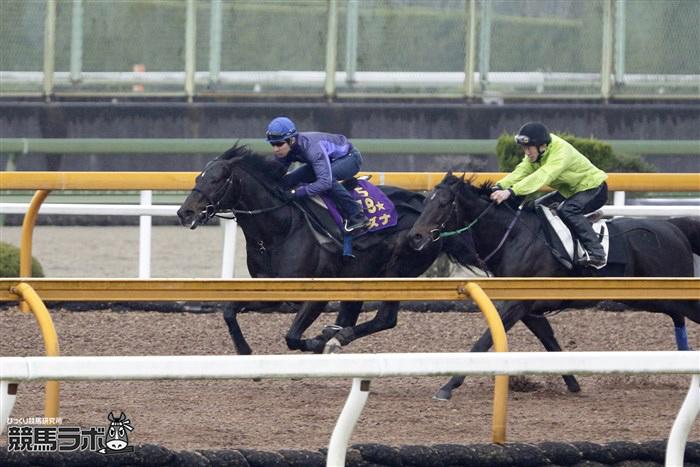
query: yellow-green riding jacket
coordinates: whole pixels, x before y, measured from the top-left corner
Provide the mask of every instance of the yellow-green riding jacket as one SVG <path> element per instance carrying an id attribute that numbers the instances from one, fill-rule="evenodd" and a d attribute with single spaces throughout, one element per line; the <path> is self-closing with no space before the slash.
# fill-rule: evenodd
<path id="1" fill-rule="evenodd" d="M 556 190 L 564 197 L 568 198 L 579 192 L 595 188 L 601 185 L 608 177 L 606 173 L 596 167 L 583 155 L 570 144 L 554 134 L 550 134 L 551 142 L 537 162 L 533 163 L 525 156 L 512 172 L 496 183 L 505 189 L 510 188 L 515 195 L 524 196 L 535 192 L 547 185 Z"/>

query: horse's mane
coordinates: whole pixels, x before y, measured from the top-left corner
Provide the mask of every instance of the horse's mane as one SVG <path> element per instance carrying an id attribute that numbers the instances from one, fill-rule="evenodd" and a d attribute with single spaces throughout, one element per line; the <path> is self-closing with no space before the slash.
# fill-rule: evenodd
<path id="1" fill-rule="evenodd" d="M 264 180 L 277 184 L 286 172 L 286 168 L 283 164 L 272 158 L 260 155 L 251 150 L 247 145 L 240 145 L 236 144 L 227 150 L 220 156 L 216 159 L 231 161 L 241 166 L 245 170 L 259 176 Z"/>
<path id="2" fill-rule="evenodd" d="M 460 177 L 449 172 L 440 183 L 439 186 L 449 186 L 458 185 L 458 193 L 462 196 L 474 196 L 486 198 L 490 196 L 494 182 L 488 180 L 478 185 L 474 183 L 476 176 L 473 175 L 466 179 L 462 176 Z"/>
<path id="3" fill-rule="evenodd" d="M 473 175 L 466 179 L 463 177 L 457 176 L 449 172 L 440 183 L 438 186 L 449 186 L 457 185 L 457 195 L 463 199 L 475 197 L 475 196 L 485 200 L 490 200 L 490 196 L 493 191 L 493 187 L 495 186 L 495 182 L 488 180 L 478 184 L 474 183 L 476 177 Z M 535 212 L 535 207 L 533 200 L 529 200 L 522 205 L 521 209 L 528 212 Z M 511 207 L 515 207 L 524 199 L 516 197 L 516 201 L 512 201 L 513 197 L 507 201 Z"/>

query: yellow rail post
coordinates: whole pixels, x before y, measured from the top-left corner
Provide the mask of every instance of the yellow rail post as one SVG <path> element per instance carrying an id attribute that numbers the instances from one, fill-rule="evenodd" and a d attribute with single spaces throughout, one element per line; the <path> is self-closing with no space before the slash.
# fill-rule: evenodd
<path id="1" fill-rule="evenodd" d="M 59 356 L 60 354 L 57 334 L 51 317 L 45 305 L 34 289 L 28 283 L 20 283 L 10 288 L 11 292 L 21 297 L 31 310 L 39 326 L 44 341 L 46 356 Z M 47 381 L 45 389 L 45 417 L 56 419 L 59 415 L 60 381 Z"/>
<path id="2" fill-rule="evenodd" d="M 501 318 L 492 302 L 479 285 L 473 282 L 468 282 L 464 288 L 466 292 L 475 302 L 485 317 L 490 331 L 496 352 L 508 352 L 507 337 Z M 506 440 L 507 409 L 508 391 L 508 383 L 509 379 L 508 375 L 499 375 L 495 377 L 493 418 L 492 425 L 492 438 L 494 443 L 503 444 Z"/>
<path id="3" fill-rule="evenodd" d="M 19 273 L 20 277 L 32 277 L 32 249 L 33 231 L 41 205 L 51 191 L 40 189 L 35 192 L 27 211 L 23 219 L 21 234 L 20 253 L 20 264 Z M 19 303 L 22 311 L 27 312 L 28 308 L 26 303 L 23 301 Z"/>

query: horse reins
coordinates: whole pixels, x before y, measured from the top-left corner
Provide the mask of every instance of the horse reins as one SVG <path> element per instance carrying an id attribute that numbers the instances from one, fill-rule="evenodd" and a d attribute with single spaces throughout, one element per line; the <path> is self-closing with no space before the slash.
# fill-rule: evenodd
<path id="1" fill-rule="evenodd" d="M 456 208 L 456 196 L 455 199 L 452 203 L 451 209 L 445 221 L 437 228 L 430 231 L 433 241 L 437 241 L 438 239 L 452 236 L 461 234 L 471 229 L 480 219 L 483 216 L 496 204 L 492 203 L 479 214 L 479 216 L 467 225 L 461 228 L 451 231 L 442 231 L 445 225 Z"/>
<path id="2" fill-rule="evenodd" d="M 483 259 L 484 264 L 493 257 L 500 249 L 503 245 L 510 234 L 512 230 L 522 211 L 523 203 L 518 208 L 516 213 L 509 225 L 503 237 L 497 246 L 487 257 Z M 492 206 L 496 203 L 492 203 L 491 206 Z"/>
<path id="3" fill-rule="evenodd" d="M 244 214 L 245 215 L 254 215 L 261 214 L 273 211 L 285 206 L 291 202 L 291 199 L 286 200 L 284 203 L 266 208 L 251 210 L 242 210 L 236 209 L 220 210 L 221 201 L 225 198 L 233 184 L 234 174 L 232 170 L 231 173 L 222 187 L 217 190 L 213 196 L 219 199 L 216 203 L 212 202 L 212 198 L 201 190 L 196 187 L 192 190 L 201 194 L 206 199 L 208 203 L 204 210 L 205 215 L 207 220 L 215 217 L 232 220 L 236 220 L 236 215 Z M 233 215 L 230 217 L 218 214 L 221 213 L 229 212 Z M 216 195 L 223 190 L 223 194 L 219 197 Z"/>
<path id="4" fill-rule="evenodd" d="M 450 231 L 442 231 L 442 230 L 454 211 L 456 211 L 457 195 L 453 193 L 454 198 L 452 202 L 451 208 L 444 222 L 437 228 L 430 231 L 432 240 L 436 241 L 442 238 L 458 235 L 467 231 L 477 224 L 480 219 L 492 208 L 497 205 L 495 202 L 491 202 L 476 218 L 467 225 L 458 229 Z M 524 203 L 521 203 L 517 210 L 504 235 L 495 249 L 482 260 L 485 263 L 493 257 L 502 247 L 509 236 L 522 211 Z"/>

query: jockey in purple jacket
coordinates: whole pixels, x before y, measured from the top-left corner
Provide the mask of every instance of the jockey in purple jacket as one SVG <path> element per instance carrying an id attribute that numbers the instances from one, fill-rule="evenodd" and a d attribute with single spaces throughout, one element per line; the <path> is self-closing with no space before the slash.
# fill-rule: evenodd
<path id="1" fill-rule="evenodd" d="M 290 189 L 295 197 L 300 198 L 325 193 L 331 197 L 344 219 L 344 231 L 358 233 L 368 227 L 369 221 L 359 204 L 354 201 L 350 193 L 338 181 L 348 179 L 359 172 L 362 162 L 361 153 L 342 135 L 318 132 L 298 132 L 294 123 L 288 117 L 277 117 L 268 124 L 266 138 L 271 145 L 275 156 L 288 167 L 294 162 L 302 162 L 300 167 L 286 174 L 283 180 L 283 187 Z"/>

